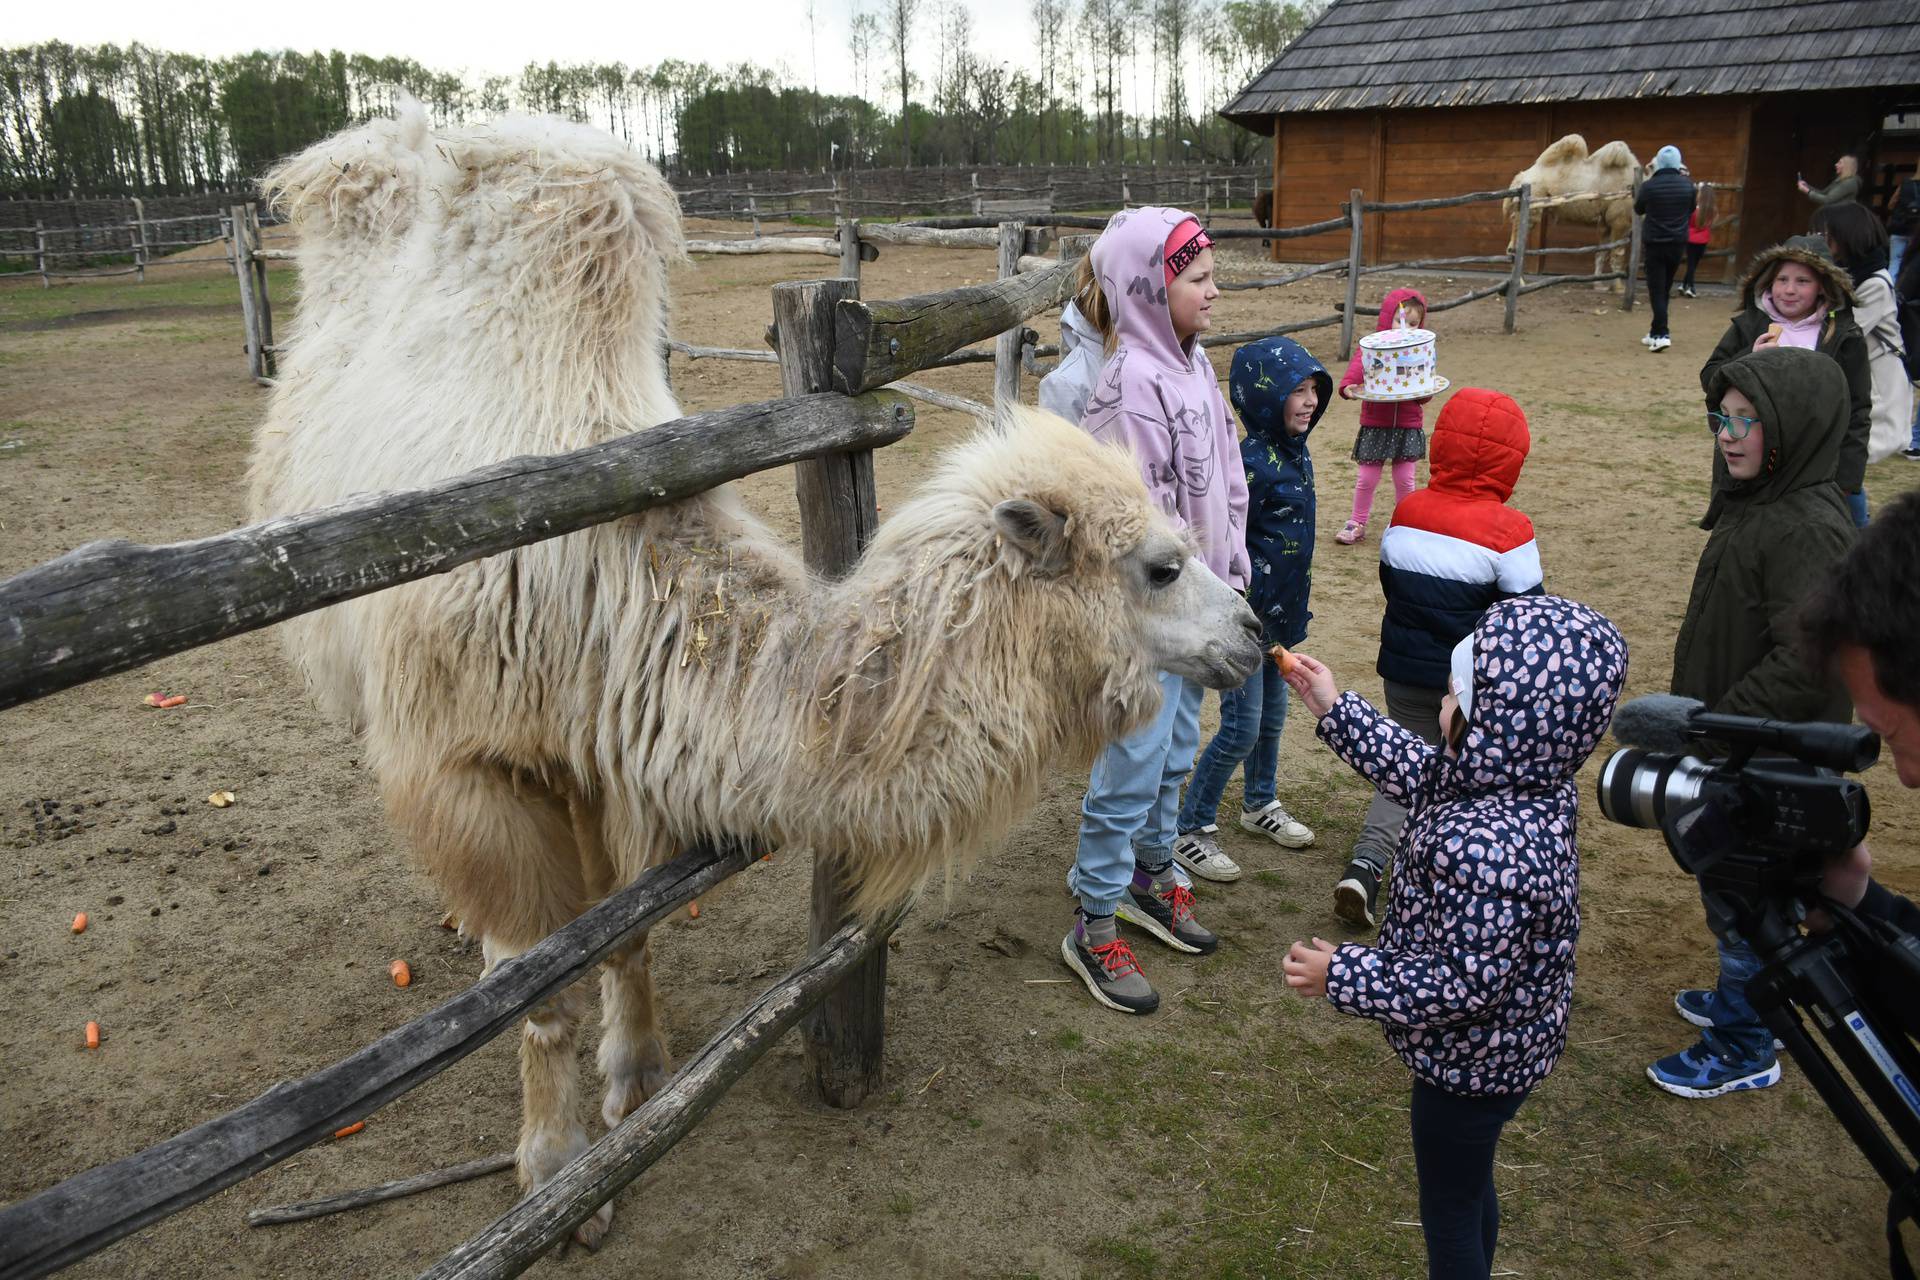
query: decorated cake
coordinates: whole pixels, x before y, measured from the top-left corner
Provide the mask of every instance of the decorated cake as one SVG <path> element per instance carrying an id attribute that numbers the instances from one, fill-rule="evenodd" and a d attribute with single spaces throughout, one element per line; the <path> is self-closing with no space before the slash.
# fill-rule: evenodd
<path id="1" fill-rule="evenodd" d="M 1439 377 L 1436 368 L 1435 333 L 1422 328 L 1409 329 L 1393 328 L 1362 336 L 1359 341 L 1363 378 L 1360 398 L 1372 400 L 1411 400 L 1434 395 L 1448 386 L 1447 380 Z"/>

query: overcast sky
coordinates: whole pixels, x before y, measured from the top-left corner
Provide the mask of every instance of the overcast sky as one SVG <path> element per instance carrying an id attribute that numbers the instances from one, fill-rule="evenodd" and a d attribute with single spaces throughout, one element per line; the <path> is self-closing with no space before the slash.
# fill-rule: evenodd
<path id="1" fill-rule="evenodd" d="M 60 4 L 21 5 L 5 23 L 4 43 L 23 44 L 56 39 L 75 44 L 138 42 L 183 53 L 220 56 L 261 48 L 333 49 L 379 56 L 408 56 L 435 70 L 514 74 L 529 61 L 656 63 L 667 57 L 725 65 L 742 61 L 785 66 L 796 84 L 814 79 L 805 0 L 648 0 L 618 5 L 552 0 L 533 6 L 480 3 L 460 7 L 340 0 L 307 7 L 297 3 L 234 9 L 213 5 L 158 5 L 149 0 L 90 0 L 70 7 Z M 1032 71 L 1035 62 L 1028 0 L 965 0 L 974 21 L 972 46 L 978 55 Z M 823 92 L 851 92 L 852 78 L 847 36 L 852 0 L 815 0 L 819 81 Z M 936 55 L 931 3 L 924 3 L 914 39 L 915 65 L 923 75 Z M 862 0 L 866 9 L 878 10 L 881 0 Z"/>

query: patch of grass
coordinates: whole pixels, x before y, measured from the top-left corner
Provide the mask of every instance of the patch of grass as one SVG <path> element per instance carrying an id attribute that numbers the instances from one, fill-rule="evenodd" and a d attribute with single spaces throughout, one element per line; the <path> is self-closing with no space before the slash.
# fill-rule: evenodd
<path id="1" fill-rule="evenodd" d="M 914 1201 L 911 1195 L 904 1192 L 897 1192 L 888 1199 L 886 1207 L 889 1213 L 897 1217 L 908 1217 L 913 1213 L 915 1206 Z"/>
<path id="2" fill-rule="evenodd" d="M 1069 1028 L 1063 1029 L 1056 1033 L 1054 1040 L 1056 1047 L 1064 1051 L 1075 1051 L 1083 1047 L 1084 1038 L 1081 1032 Z"/>

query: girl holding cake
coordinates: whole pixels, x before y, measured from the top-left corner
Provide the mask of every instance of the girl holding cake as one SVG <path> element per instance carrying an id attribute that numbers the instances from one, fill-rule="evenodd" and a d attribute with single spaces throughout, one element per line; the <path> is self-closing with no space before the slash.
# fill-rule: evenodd
<path id="1" fill-rule="evenodd" d="M 1384 467 L 1391 463 L 1396 505 L 1415 490 L 1418 460 L 1425 458 L 1424 405 L 1431 396 L 1391 401 L 1373 399 L 1364 394 L 1367 377 L 1363 363 L 1364 347 L 1357 347 L 1338 389 L 1342 399 L 1362 399 L 1360 426 L 1351 457 L 1359 464 L 1351 515 L 1334 539 L 1342 545 L 1352 545 L 1364 538 L 1374 494 Z M 1376 331 L 1423 328 L 1426 316 L 1427 301 L 1418 290 L 1405 288 L 1389 291 L 1380 307 Z"/>

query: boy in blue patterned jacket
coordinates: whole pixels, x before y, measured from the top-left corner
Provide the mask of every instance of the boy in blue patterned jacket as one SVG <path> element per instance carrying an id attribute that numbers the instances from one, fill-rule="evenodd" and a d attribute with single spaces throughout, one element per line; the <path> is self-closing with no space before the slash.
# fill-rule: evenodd
<path id="1" fill-rule="evenodd" d="M 1499 1227 L 1492 1172 L 1499 1132 L 1564 1051 L 1579 927 L 1576 774 L 1606 731 L 1626 674 L 1628 648 L 1616 628 L 1594 609 L 1556 597 L 1534 596 L 1496 602 L 1452 655 L 1439 750 L 1387 719 L 1356 693 L 1338 694 L 1330 671 L 1304 654 L 1287 681 L 1319 720 L 1318 736 L 1369 782 L 1408 809 L 1377 946 L 1295 943 L 1282 963 L 1286 982 L 1304 996 L 1325 996 L 1336 1009 L 1382 1022 L 1390 1045 L 1414 1075 L 1410 1124 L 1430 1277 L 1488 1276 Z"/>
<path id="2" fill-rule="evenodd" d="M 1250 566 L 1247 600 L 1261 621 L 1266 645 L 1296 646 L 1306 635 L 1316 514 L 1313 466 L 1306 439 L 1331 402 L 1332 379 L 1321 363 L 1290 337 L 1270 337 L 1242 346 L 1234 352 L 1229 379 L 1230 399 L 1246 431 L 1241 450 L 1248 490 L 1246 540 Z M 1287 688 L 1275 663 L 1264 663 L 1241 688 L 1221 693 L 1221 727 L 1195 765 L 1176 824 L 1175 860 L 1193 874 L 1217 881 L 1235 881 L 1242 870 L 1216 843 L 1218 804 L 1235 768 L 1245 763 L 1240 827 L 1291 849 L 1311 845 L 1315 833 L 1292 817 L 1276 797 L 1278 748 L 1287 710 Z"/>

